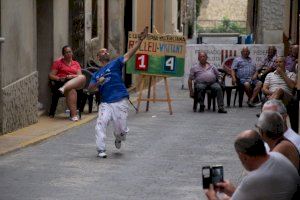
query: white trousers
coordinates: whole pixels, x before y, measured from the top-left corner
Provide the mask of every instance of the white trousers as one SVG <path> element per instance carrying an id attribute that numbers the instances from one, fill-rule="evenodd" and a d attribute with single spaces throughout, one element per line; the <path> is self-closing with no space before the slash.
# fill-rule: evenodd
<path id="1" fill-rule="evenodd" d="M 95 137 L 96 135 L 96 140 L 97 150 L 100 151 L 106 150 L 105 145 L 104 139 L 106 138 L 106 130 L 108 126 L 110 121 L 113 121 L 114 130 L 114 134 L 115 138 L 120 139 L 118 140 L 124 141 L 129 130 L 127 126 L 127 120 L 129 108 L 128 103 L 128 99 L 126 98 L 117 102 L 111 103 L 100 103 L 99 108 L 97 122 L 95 129 L 96 131 Z"/>

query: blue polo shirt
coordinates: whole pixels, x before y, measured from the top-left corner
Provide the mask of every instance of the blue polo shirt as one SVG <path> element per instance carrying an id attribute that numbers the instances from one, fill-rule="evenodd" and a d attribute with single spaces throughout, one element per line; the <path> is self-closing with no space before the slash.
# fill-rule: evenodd
<path id="1" fill-rule="evenodd" d="M 104 82 L 100 85 L 99 84 L 99 89 L 101 96 L 101 102 L 111 103 L 116 102 L 124 98 L 129 98 L 129 95 L 122 79 L 122 69 L 124 66 L 124 58 L 125 57 L 121 56 L 110 62 L 106 65 L 93 74 L 90 84 L 95 84 L 100 77 L 104 77 L 105 78 Z"/>
<path id="2" fill-rule="evenodd" d="M 256 67 L 255 64 L 250 57 L 246 58 L 240 57 L 236 57 L 238 58 L 235 58 L 232 65 L 232 69 L 237 71 L 237 76 L 241 81 L 244 80 L 250 80 L 252 76 L 253 76 L 256 71 Z"/>

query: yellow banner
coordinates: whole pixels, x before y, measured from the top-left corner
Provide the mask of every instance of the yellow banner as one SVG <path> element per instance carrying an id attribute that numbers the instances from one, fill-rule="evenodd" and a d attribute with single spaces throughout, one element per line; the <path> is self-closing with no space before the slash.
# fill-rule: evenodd
<path id="1" fill-rule="evenodd" d="M 137 52 L 137 54 L 141 53 L 156 56 L 164 56 L 166 55 L 171 56 L 175 56 L 180 58 L 184 58 L 185 56 L 186 40 L 184 36 L 173 35 L 169 35 L 155 34 L 150 33 L 147 37 L 143 42 Z M 138 39 L 138 33 L 133 32 L 129 32 L 128 39 L 128 49 L 131 49 L 137 41 Z"/>

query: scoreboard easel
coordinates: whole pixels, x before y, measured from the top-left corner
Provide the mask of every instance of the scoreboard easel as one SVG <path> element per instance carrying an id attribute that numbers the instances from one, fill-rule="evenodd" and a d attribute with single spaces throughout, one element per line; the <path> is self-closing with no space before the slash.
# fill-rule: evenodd
<path id="1" fill-rule="evenodd" d="M 157 34 L 149 33 L 147 37 L 143 41 L 135 55 L 130 58 L 126 63 L 126 72 L 129 74 L 139 74 L 140 76 L 139 87 L 137 87 L 138 91 L 137 106 L 136 113 L 140 112 L 140 106 L 141 102 L 146 101 L 147 103 L 146 107 L 146 111 L 149 111 L 149 102 L 167 102 L 169 110 L 170 115 L 173 114 L 172 110 L 170 94 L 168 81 L 168 77 L 182 77 L 184 74 L 184 64 L 185 54 L 186 38 L 183 36 L 163 34 Z M 163 79 L 165 87 L 165 93 L 166 97 L 160 98 L 156 98 L 156 84 L 159 79 Z M 138 33 L 129 32 L 128 37 L 128 49 L 132 49 L 138 40 Z M 148 88 L 147 97 L 142 97 L 143 93 L 143 89 Z M 153 94 L 151 98 L 151 88 L 153 88 Z"/>
<path id="2" fill-rule="evenodd" d="M 140 112 L 139 111 L 141 101 L 146 101 L 147 103 L 146 107 L 146 111 L 150 110 L 149 109 L 149 102 L 151 101 L 155 103 L 156 102 L 167 102 L 170 114 L 170 115 L 174 114 L 172 112 L 172 108 L 171 103 L 172 99 L 170 97 L 169 86 L 167 78 L 169 76 L 164 75 L 148 74 L 141 73 L 141 80 L 139 89 L 139 93 L 137 101 L 137 109 L 136 113 Z M 161 99 L 156 98 L 156 80 L 157 76 L 159 78 L 163 78 L 164 80 L 166 96 L 166 99 L 159 98 Z M 142 94 L 144 85 L 147 78 L 149 78 L 147 98 L 142 98 Z M 153 93 L 153 97 L 151 98 L 150 99 L 151 93 L 151 86 L 153 86 Z M 153 85 L 152 84 L 152 79 L 153 81 Z"/>

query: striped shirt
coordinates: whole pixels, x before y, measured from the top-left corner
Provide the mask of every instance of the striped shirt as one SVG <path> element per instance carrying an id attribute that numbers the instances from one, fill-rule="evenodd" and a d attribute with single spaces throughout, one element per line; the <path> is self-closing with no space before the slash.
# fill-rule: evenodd
<path id="1" fill-rule="evenodd" d="M 275 70 L 276 68 L 276 64 L 275 62 L 277 58 L 277 55 L 273 56 L 272 58 L 270 58 L 267 56 L 263 61 L 261 64 L 261 67 L 257 70 L 260 70 L 264 68 L 264 69 L 271 68 Z"/>
<path id="2" fill-rule="evenodd" d="M 292 94 L 293 88 L 289 88 L 287 84 L 284 80 L 280 75 L 275 72 L 277 71 L 273 72 L 272 72 L 267 75 L 264 83 L 269 85 L 269 89 L 272 93 L 273 92 L 278 88 L 282 88 L 285 91 L 290 94 Z M 296 80 L 296 74 L 292 72 L 290 72 L 286 70 L 286 73 L 287 77 L 294 81 Z"/>

